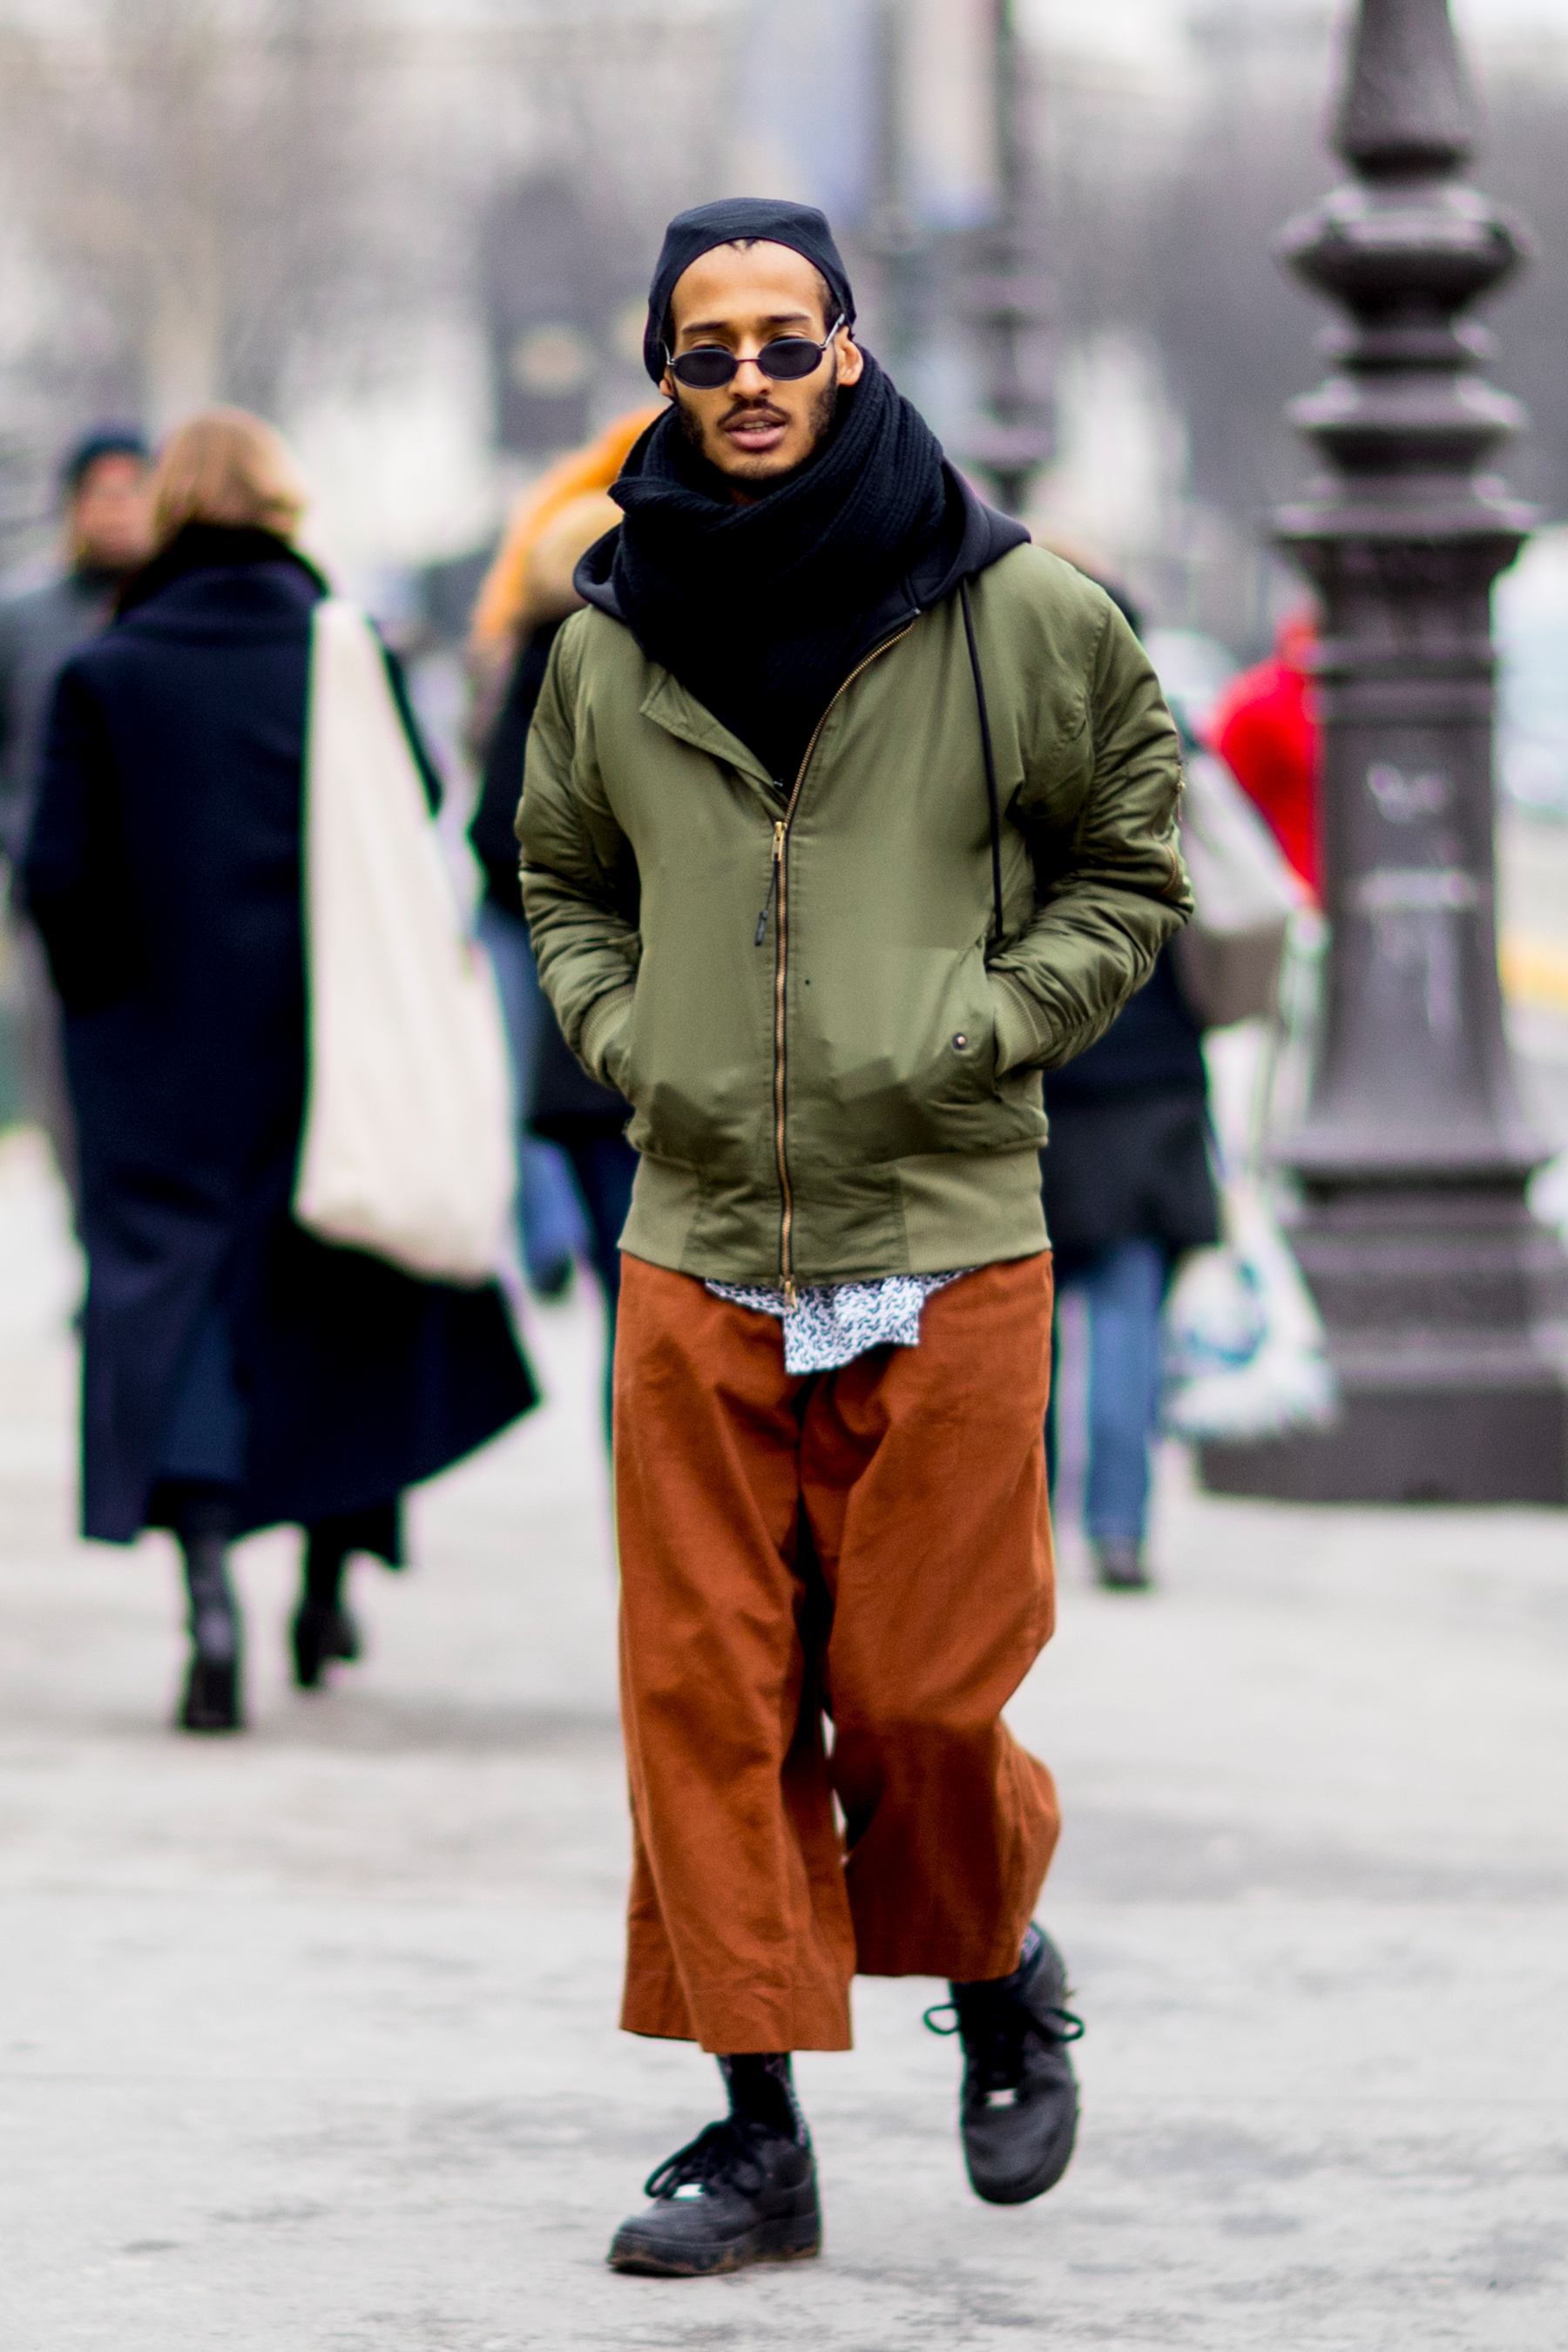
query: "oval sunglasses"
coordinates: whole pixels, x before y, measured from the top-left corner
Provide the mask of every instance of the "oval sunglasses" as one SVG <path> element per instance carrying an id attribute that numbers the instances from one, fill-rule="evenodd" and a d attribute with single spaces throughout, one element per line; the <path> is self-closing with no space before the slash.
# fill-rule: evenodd
<path id="1" fill-rule="evenodd" d="M 769 341 L 754 356 L 755 363 L 765 376 L 773 381 L 801 381 L 815 372 L 837 331 L 847 322 L 841 311 L 821 342 L 803 336 L 784 336 Z M 677 357 L 664 345 L 666 366 L 674 379 L 689 389 L 716 390 L 731 383 L 743 362 L 721 346 L 699 346 Z"/>

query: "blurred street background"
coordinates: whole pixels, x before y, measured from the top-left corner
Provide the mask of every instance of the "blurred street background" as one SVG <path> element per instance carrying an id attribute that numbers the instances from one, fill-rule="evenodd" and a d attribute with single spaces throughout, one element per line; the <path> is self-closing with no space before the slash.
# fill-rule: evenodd
<path id="1" fill-rule="evenodd" d="M 238 1554 L 254 1623 L 253 1738 L 194 1752 L 167 1731 L 180 1666 L 172 1546 L 149 1535 L 130 1557 L 75 1541 L 78 1252 L 43 1139 L 23 1125 L 0 974 L 0 2342 L 21 2352 L 159 2352 L 185 2338 L 263 2352 L 531 2352 L 531 2347 L 1139 2347 L 1560 2352 L 1564 2303 L 1563 1843 L 1568 1527 L 1552 1510 L 1310 1507 L 1205 1496 L 1181 1447 L 1163 1448 L 1153 1541 L 1158 1589 L 1133 1605 L 1094 1588 L 1071 1507 L 1082 1449 L 1067 1441 L 1062 1629 L 1013 1712 L 1060 1779 L 1068 1829 L 1047 1904 L 1088 2018 L 1081 2154 L 1049 2205 L 1009 2214 L 969 2200 L 952 2134 L 953 2052 L 920 2031 L 926 1985 L 860 1987 L 856 2055 L 802 2063 L 830 2206 L 826 2262 L 689 2290 L 605 2274 L 604 2241 L 679 2116 L 703 2121 L 711 2092 L 696 2057 L 614 2032 L 628 1832 L 614 1696 L 614 1583 L 589 1286 L 526 1312 L 545 1409 L 416 1500 L 410 1575 L 358 1570 L 372 1663 L 326 1698 L 289 1686 L 283 1635 L 298 1538 L 264 1536 Z M 671 211 L 742 188 L 823 203 L 863 292 L 863 332 L 962 463 L 981 447 L 987 383 L 975 327 L 996 190 L 987 0 L 0 0 L 0 573 L 23 588 L 56 556 L 55 465 L 73 434 L 109 415 L 163 428 L 216 398 L 277 418 L 314 486 L 304 542 L 404 650 L 449 775 L 454 855 L 466 816 L 461 651 L 473 596 L 514 499 L 562 451 L 647 395 L 637 357 L 648 267 Z M 1195 724 L 1301 597 L 1266 520 L 1307 469 L 1284 407 L 1320 378 L 1324 316 L 1271 257 L 1276 230 L 1343 174 L 1324 146 L 1345 11 L 1297 0 L 1025 0 L 1016 58 L 1038 305 L 1027 339 L 1051 433 L 1028 519 L 1138 598 L 1167 688 Z M 1568 1231 L 1568 17 L 1560 0 L 1455 0 L 1485 112 L 1479 181 L 1529 221 L 1540 250 L 1497 310 L 1491 374 L 1531 410 L 1508 472 L 1542 525 L 1498 590 L 1500 935 L 1509 1028 L 1531 1110 L 1560 1155 L 1535 1181 L 1537 1212 Z M 883 2190 L 894 2163 L 909 2186 L 898 2223 Z"/>

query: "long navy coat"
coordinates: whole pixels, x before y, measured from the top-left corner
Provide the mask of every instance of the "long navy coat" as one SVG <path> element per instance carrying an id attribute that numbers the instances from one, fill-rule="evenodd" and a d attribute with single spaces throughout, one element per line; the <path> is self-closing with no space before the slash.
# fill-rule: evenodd
<path id="1" fill-rule="evenodd" d="M 498 1293 L 419 1282 L 369 1256 L 310 1239 L 289 1215 L 306 1093 L 306 1001 L 301 889 L 302 780 L 310 614 L 322 585 L 309 567 L 263 534 L 190 530 L 143 579 L 140 601 L 66 667 L 59 686 L 26 867 L 26 889 L 66 1005 L 67 1064 L 80 1136 L 83 1234 L 89 1263 L 83 1393 L 84 1533 L 130 1542 L 147 1521 L 172 1419 L 198 1331 L 220 1310 L 247 1412 L 239 1516 L 243 1528 L 372 1510 L 478 1445 L 531 1405 L 536 1394 Z"/>

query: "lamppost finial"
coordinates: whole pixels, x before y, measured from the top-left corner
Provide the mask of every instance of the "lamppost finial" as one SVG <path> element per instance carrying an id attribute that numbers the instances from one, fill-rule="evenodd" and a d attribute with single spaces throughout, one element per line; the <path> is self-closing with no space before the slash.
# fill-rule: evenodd
<path id="1" fill-rule="evenodd" d="M 1336 151 L 1368 178 L 1452 171 L 1470 157 L 1475 142 L 1476 105 L 1450 19 L 1448 0 L 1363 0 L 1354 28 L 1348 77 L 1334 133 Z"/>

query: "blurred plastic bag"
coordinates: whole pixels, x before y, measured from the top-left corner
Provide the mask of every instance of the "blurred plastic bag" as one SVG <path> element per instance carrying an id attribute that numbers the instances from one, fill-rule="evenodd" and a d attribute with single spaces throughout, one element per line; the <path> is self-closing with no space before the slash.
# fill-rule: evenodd
<path id="1" fill-rule="evenodd" d="M 1187 756 L 1181 817 L 1181 845 L 1194 895 L 1194 915 L 1174 943 L 1173 952 L 1184 992 L 1205 1027 L 1219 1027 L 1268 1013 L 1273 1009 L 1288 927 L 1302 895 L 1267 825 L 1223 761 L 1208 751 L 1196 751 Z"/>
<path id="2" fill-rule="evenodd" d="M 1321 1320 L 1258 1181 L 1247 1176 L 1229 1180 L 1222 1186 L 1226 1240 L 1217 1247 L 1194 1252 L 1174 1282 L 1166 1307 L 1164 1426 L 1173 1433 L 1191 1441 L 1254 1439 L 1330 1423 L 1337 1402 L 1333 1375 L 1325 1355 Z"/>
<path id="3" fill-rule="evenodd" d="M 499 1265 L 515 1181 L 509 1071 L 500 1011 L 489 960 L 463 929 L 422 782 L 375 635 L 363 614 L 331 598 L 318 605 L 313 620 L 306 783 L 306 912 L 310 1092 L 293 1211 L 298 1222 L 329 1243 L 363 1249 L 423 1277 L 468 1284 L 489 1280 Z"/>

